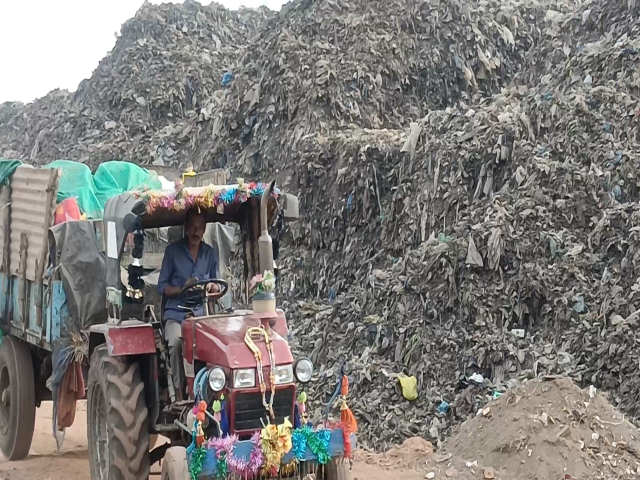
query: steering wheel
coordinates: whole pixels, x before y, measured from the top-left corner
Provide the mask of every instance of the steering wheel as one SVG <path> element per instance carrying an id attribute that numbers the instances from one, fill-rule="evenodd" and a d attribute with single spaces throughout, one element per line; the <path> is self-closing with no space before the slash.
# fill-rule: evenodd
<path id="1" fill-rule="evenodd" d="M 199 307 L 209 300 L 217 301 L 227 293 L 228 289 L 228 283 L 221 279 L 208 279 L 199 281 L 185 287 L 181 290 L 179 299 L 183 306 L 191 309 Z M 209 284 L 216 284 L 221 287 L 220 291 L 215 293 L 209 294 L 206 290 Z"/>

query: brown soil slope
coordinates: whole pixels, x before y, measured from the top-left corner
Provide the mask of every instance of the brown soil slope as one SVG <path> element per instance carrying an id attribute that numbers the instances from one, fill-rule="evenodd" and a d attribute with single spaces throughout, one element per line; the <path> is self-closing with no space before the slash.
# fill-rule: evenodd
<path id="1" fill-rule="evenodd" d="M 513 480 L 600 479 L 625 478 L 639 471 L 640 432 L 632 425 L 600 394 L 590 389 L 581 390 L 568 379 L 537 379 L 511 390 L 489 405 L 477 416 L 461 425 L 457 433 L 446 442 L 445 447 L 464 463 L 477 461 L 479 473 L 485 468 L 493 469 L 496 479 Z"/>

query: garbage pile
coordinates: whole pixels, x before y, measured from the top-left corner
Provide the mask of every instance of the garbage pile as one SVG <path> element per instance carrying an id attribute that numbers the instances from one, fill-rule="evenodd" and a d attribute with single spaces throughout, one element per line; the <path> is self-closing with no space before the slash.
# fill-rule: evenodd
<path id="1" fill-rule="evenodd" d="M 300 195 L 303 218 L 287 229 L 278 264 L 283 269 L 280 297 L 289 317 L 296 350 L 313 356 L 320 388 L 309 392 L 315 418 L 344 359 L 353 378 L 350 403 L 360 422 L 360 439 L 377 450 L 416 434 L 441 443 L 453 425 L 475 415 L 480 407 L 517 381 L 551 373 L 569 374 L 579 382 L 612 391 L 615 406 L 638 418 L 638 356 L 635 352 L 640 286 L 634 274 L 639 250 L 637 68 L 640 44 L 636 2 L 594 0 L 579 6 L 564 0 L 535 3 L 484 1 L 364 1 L 297 0 L 278 13 L 225 12 L 221 7 L 147 5 L 125 26 L 113 52 L 75 94 L 56 92 L 30 105 L 0 105 L 0 155 L 42 161 L 66 157 L 92 164 L 115 158 L 167 165 L 192 163 L 199 169 L 225 166 L 233 176 L 278 178 L 282 188 Z M 415 379 L 415 392 L 408 394 L 399 386 L 400 375 Z"/>
<path id="2" fill-rule="evenodd" d="M 28 105 L 14 104 L 0 105 L 0 157 L 17 157 L 43 164 L 55 159 L 73 159 L 95 166 L 101 162 L 116 159 L 172 166 L 185 161 L 197 149 L 193 142 L 204 108 L 223 86 L 231 82 L 233 69 L 243 54 L 249 39 L 256 35 L 257 27 L 274 14 L 267 9 L 230 11 L 215 3 L 207 6 L 191 1 L 178 5 L 169 4 L 155 5 L 145 3 L 134 17 L 125 23 L 113 49 L 101 62 L 90 78 L 82 82 L 74 94 L 56 91 Z M 213 159 L 206 153 L 205 157 L 210 163 Z"/>
<path id="3" fill-rule="evenodd" d="M 459 100 L 499 92 L 524 66 L 529 48 L 540 40 L 541 35 L 535 20 L 544 16 L 544 10 L 514 2 L 456 0 L 445 2 L 358 0 L 338 3 L 326 0 L 315 1 L 305 0 L 290 3 L 262 29 L 241 61 L 241 69 L 224 97 L 219 97 L 215 109 L 212 146 L 217 154 L 234 160 L 234 167 L 250 173 L 281 168 L 277 160 L 285 144 L 295 149 L 297 141 L 307 135 L 328 135 L 350 126 L 375 129 L 407 127 L 412 119 L 422 118 L 430 109 L 445 108 Z"/>
<path id="4" fill-rule="evenodd" d="M 638 421 L 638 357 L 636 353 L 639 284 L 634 274 L 638 251 L 638 103 L 635 68 L 638 61 L 638 13 L 633 4 L 593 2 L 570 14 L 548 13 L 544 25 L 548 39 L 531 52 L 532 65 L 544 66 L 537 77 L 530 71 L 495 96 L 430 112 L 404 130 L 345 129 L 332 135 L 315 134 L 301 138 L 294 148 L 279 157 L 279 165 L 297 166 L 288 183 L 300 191 L 308 215 L 291 236 L 299 248 L 284 255 L 289 278 L 284 287 L 308 300 L 292 306 L 293 318 L 306 318 L 304 331 L 314 340 L 301 340 L 305 349 L 320 344 L 327 366 L 347 356 L 358 379 L 353 396 L 366 439 L 379 449 L 415 433 L 437 441 L 458 421 L 476 413 L 477 407 L 515 379 L 550 373 L 567 373 L 582 384 L 591 383 L 612 392 L 615 405 Z M 397 379 L 402 372 L 417 377 L 417 400 L 408 402 L 399 391 Z M 450 418 L 440 420 L 436 411 L 443 402 L 455 408 Z M 468 390 L 468 379 L 478 372 L 483 378 L 482 386 Z"/>
<path id="5" fill-rule="evenodd" d="M 528 49 L 541 35 L 532 19 L 544 15 L 544 10 L 520 6 L 518 2 L 486 2 L 354 1 L 339 4 L 326 0 L 304 0 L 287 4 L 277 16 L 267 10 L 231 12 L 215 4 L 206 7 L 192 1 L 182 5 L 144 5 L 134 18 L 125 24 L 112 52 L 104 59 L 89 80 L 82 82 L 74 95 L 56 93 L 21 108 L 18 115 L 10 104 L 0 107 L 0 141 L 4 152 L 15 152 L 19 158 L 44 161 L 70 157 L 92 164 L 116 158 L 150 163 L 175 164 L 189 160 L 197 166 L 228 162 L 231 169 L 249 168 L 240 162 L 254 155 L 271 159 L 291 129 L 298 136 L 317 130 L 324 131 L 353 124 L 369 128 L 405 126 L 431 108 L 446 107 L 461 98 L 497 92 L 524 66 Z M 54 108 L 62 95 L 66 108 Z M 271 148 L 262 145 L 269 136 Z M 269 165 L 258 162 L 258 170 Z"/>

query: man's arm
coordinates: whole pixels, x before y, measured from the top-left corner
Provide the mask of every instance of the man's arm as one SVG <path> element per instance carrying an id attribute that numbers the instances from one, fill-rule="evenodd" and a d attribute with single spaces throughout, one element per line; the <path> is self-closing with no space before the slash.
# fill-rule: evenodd
<path id="1" fill-rule="evenodd" d="M 173 250 L 169 246 L 165 251 L 158 282 L 158 292 L 161 296 L 164 295 L 170 298 L 174 298 L 178 297 L 182 289 L 178 287 L 173 286 L 169 283 L 173 275 L 173 264 L 174 266 Z"/>

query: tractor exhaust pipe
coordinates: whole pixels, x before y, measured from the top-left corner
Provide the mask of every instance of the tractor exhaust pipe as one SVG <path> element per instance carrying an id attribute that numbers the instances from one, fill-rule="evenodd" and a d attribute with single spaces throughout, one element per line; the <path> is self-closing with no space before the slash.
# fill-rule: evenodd
<path id="1" fill-rule="evenodd" d="M 265 190 L 261 198 L 260 213 L 261 235 L 259 238 L 259 260 L 260 270 L 259 274 L 264 274 L 265 271 L 274 271 L 273 245 L 271 236 L 269 234 L 268 227 L 267 208 L 269 199 L 275 186 L 275 182 L 273 180 Z"/>

